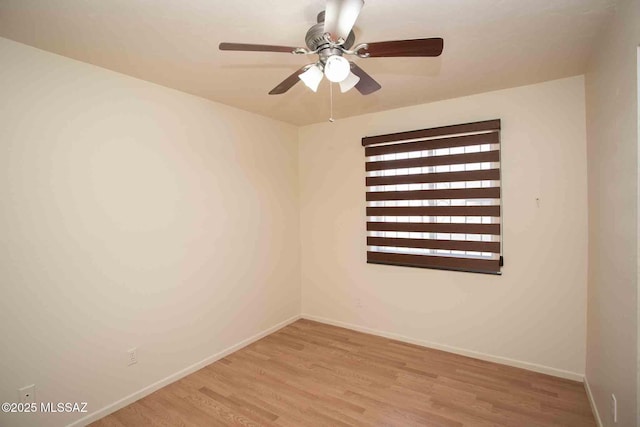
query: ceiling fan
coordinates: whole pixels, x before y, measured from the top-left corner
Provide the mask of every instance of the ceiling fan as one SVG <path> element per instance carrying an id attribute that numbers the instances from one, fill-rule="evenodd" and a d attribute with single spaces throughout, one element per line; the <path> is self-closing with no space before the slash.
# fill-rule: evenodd
<path id="1" fill-rule="evenodd" d="M 356 39 L 352 29 L 364 4 L 364 0 L 327 0 L 326 10 L 318 14 L 317 23 L 308 30 L 305 39 L 307 48 L 269 45 L 220 42 L 219 50 L 270 52 L 280 52 L 301 55 L 318 54 L 318 60 L 314 63 L 303 66 L 284 80 L 268 93 L 271 95 L 284 94 L 301 79 L 311 90 L 316 91 L 324 75 L 328 80 L 340 84 L 341 92 L 345 92 L 354 87 L 363 95 L 368 95 L 380 89 L 381 85 L 355 63 L 346 59 L 345 54 L 362 58 L 385 57 L 435 57 L 441 55 L 443 48 L 443 38 L 429 38 L 356 44 L 350 51 Z"/>

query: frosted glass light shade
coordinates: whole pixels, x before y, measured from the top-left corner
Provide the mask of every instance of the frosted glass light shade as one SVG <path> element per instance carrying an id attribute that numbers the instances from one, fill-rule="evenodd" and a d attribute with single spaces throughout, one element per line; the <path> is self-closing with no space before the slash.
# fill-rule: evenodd
<path id="1" fill-rule="evenodd" d="M 327 60 L 324 68 L 324 72 L 328 79 L 332 82 L 341 82 L 346 79 L 349 75 L 350 71 L 350 65 L 348 61 L 344 58 L 340 56 L 336 55 L 331 55 Z"/>
<path id="2" fill-rule="evenodd" d="M 301 81 L 309 88 L 313 91 L 317 92 L 318 87 L 323 77 L 323 73 L 317 65 L 313 65 L 306 71 L 298 76 Z"/>
<path id="3" fill-rule="evenodd" d="M 345 80 L 344 80 L 339 83 L 341 92 L 344 93 L 348 91 L 354 87 L 360 80 L 360 77 L 356 75 L 352 72 L 351 71 Z"/>

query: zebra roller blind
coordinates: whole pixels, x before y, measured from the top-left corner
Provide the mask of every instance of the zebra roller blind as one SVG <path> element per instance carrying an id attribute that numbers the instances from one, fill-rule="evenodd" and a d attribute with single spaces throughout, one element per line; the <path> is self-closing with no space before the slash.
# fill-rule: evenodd
<path id="1" fill-rule="evenodd" d="M 366 168 L 367 262 L 372 263 L 500 274 L 501 258 L 500 119 L 480 122 L 362 138 L 362 143 L 365 148 Z"/>

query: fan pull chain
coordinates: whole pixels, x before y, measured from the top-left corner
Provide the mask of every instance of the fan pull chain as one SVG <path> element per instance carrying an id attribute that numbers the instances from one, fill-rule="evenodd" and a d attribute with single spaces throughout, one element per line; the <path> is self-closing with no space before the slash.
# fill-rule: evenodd
<path id="1" fill-rule="evenodd" d="M 329 122 L 333 123 L 335 121 L 333 117 L 333 83 L 329 82 L 330 90 L 330 113 Z"/>

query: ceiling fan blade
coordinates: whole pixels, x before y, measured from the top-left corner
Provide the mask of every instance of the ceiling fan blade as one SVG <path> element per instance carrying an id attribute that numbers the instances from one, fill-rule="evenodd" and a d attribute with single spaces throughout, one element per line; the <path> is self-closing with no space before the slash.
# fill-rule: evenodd
<path id="1" fill-rule="evenodd" d="M 293 47 L 283 46 L 267 45 L 255 44 L 233 43 L 228 43 L 224 42 L 219 44 L 219 50 L 242 51 L 274 52 L 292 53 L 299 48 Z"/>
<path id="2" fill-rule="evenodd" d="M 269 95 L 277 95 L 282 94 L 286 92 L 290 89 L 297 83 L 300 81 L 298 76 L 306 71 L 311 65 L 305 65 L 305 66 L 296 71 L 284 80 L 269 92 Z"/>
<path id="3" fill-rule="evenodd" d="M 329 34 L 331 39 L 335 42 L 341 39 L 346 40 L 353 27 L 360 12 L 364 4 L 364 0 L 327 0 L 324 22 L 324 32 Z"/>
<path id="4" fill-rule="evenodd" d="M 354 87 L 363 95 L 368 95 L 380 89 L 381 89 L 381 85 L 377 82 L 368 74 L 363 70 L 356 64 L 350 61 L 351 67 L 351 71 L 360 78 L 359 82 Z"/>
<path id="5" fill-rule="evenodd" d="M 369 54 L 369 57 L 434 57 L 438 56 L 442 53 L 444 43 L 442 38 L 426 38 L 424 39 L 403 40 L 368 43 L 368 48 L 359 50 L 361 54 Z"/>

